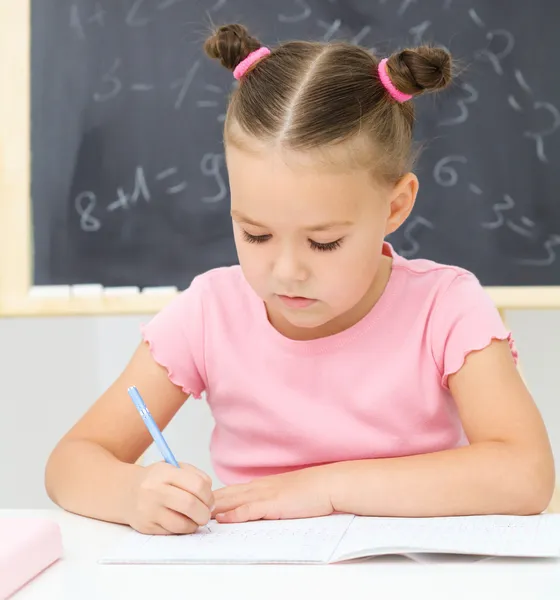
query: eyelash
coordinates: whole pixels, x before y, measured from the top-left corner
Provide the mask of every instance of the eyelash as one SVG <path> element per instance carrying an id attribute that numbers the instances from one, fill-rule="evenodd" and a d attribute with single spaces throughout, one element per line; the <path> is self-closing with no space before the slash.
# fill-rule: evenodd
<path id="1" fill-rule="evenodd" d="M 308 240 L 311 247 L 316 250 L 325 252 L 326 251 L 332 251 L 340 247 L 343 238 L 341 238 L 332 242 L 324 243 L 319 243 L 312 240 Z M 243 230 L 243 234 L 246 241 L 250 243 L 256 243 L 258 244 L 263 243 L 270 239 L 271 235 L 266 235 L 254 236 Z"/>

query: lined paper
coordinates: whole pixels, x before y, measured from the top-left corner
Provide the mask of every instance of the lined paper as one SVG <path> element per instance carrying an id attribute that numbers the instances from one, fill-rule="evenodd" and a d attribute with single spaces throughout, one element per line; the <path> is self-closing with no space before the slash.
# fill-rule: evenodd
<path id="1" fill-rule="evenodd" d="M 209 525 L 190 535 L 158 536 L 143 535 L 131 530 L 117 546 L 99 562 L 108 563 L 178 564 L 195 563 L 219 564 L 224 563 L 308 563 L 321 564 L 386 554 L 418 555 L 447 554 L 478 556 L 551 557 L 560 558 L 560 515 L 547 514 L 527 517 L 498 515 L 484 516 L 422 518 L 382 518 L 337 514 L 324 517 L 271 521 L 259 521 L 236 524 L 224 524 L 211 521 Z"/>
<path id="2" fill-rule="evenodd" d="M 388 553 L 399 553 L 406 554 L 414 552 L 504 556 L 539 557 L 560 556 L 560 515 L 545 514 L 536 516 L 509 516 L 505 515 L 422 518 L 392 518 L 356 517 L 333 555 L 333 560 L 342 560 L 346 557 L 357 557 Z"/>
<path id="3" fill-rule="evenodd" d="M 290 563 L 322 563 L 327 562 L 354 518 L 353 515 L 332 515 L 327 517 L 272 521 L 259 521 L 237 524 L 225 524 L 210 521 L 209 525 L 190 535 L 176 536 L 146 536 L 134 531 L 130 532 L 122 544 L 104 558 L 101 562 L 144 563 Z"/>

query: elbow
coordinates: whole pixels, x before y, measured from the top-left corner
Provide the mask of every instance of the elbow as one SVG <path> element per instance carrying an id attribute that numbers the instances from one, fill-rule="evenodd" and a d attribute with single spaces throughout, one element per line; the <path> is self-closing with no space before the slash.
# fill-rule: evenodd
<path id="1" fill-rule="evenodd" d="M 44 469 L 43 480 L 45 491 L 49 499 L 56 505 L 60 506 L 59 491 L 60 474 L 64 470 L 59 466 L 60 442 L 52 451 L 48 458 Z"/>
<path id="2" fill-rule="evenodd" d="M 53 452 L 49 457 L 45 466 L 44 473 L 44 485 L 45 491 L 49 499 L 56 504 L 55 492 L 53 484 Z"/>
<path id="3" fill-rule="evenodd" d="M 554 460 L 551 452 L 543 452 L 542 454 L 529 460 L 525 457 L 523 461 L 518 462 L 516 478 L 518 491 L 514 513 L 525 516 L 540 514 L 546 511 L 550 507 L 555 491 L 556 481 Z"/>

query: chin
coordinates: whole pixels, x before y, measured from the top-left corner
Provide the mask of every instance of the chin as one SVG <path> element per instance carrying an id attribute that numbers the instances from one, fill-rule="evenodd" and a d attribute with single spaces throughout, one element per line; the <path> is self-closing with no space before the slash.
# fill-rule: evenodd
<path id="1" fill-rule="evenodd" d="M 283 314 L 285 319 L 293 326 L 300 328 L 313 329 L 321 327 L 327 324 L 333 317 L 322 316 L 315 314 L 296 314 L 284 311 Z"/>
<path id="2" fill-rule="evenodd" d="M 288 319 L 291 325 L 300 329 L 308 329 L 310 330 L 317 329 L 325 325 L 329 321 L 322 320 L 318 321 L 300 320 Z"/>

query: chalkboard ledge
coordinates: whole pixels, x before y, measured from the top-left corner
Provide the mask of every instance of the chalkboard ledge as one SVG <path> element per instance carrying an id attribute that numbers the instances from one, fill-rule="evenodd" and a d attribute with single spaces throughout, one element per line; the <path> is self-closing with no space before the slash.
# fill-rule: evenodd
<path id="1" fill-rule="evenodd" d="M 0 293 L 0 317 L 37 317 L 156 314 L 180 292 L 174 288 L 157 288 L 137 292 L 124 288 L 120 294 L 117 290 L 89 290 L 83 286 L 76 286 L 74 293 L 71 286 L 59 293 L 46 286 L 42 294 L 40 288 L 34 288 L 25 296 L 10 294 L 7 289 Z M 485 287 L 497 308 L 502 312 L 506 310 L 550 309 L 560 309 L 560 286 L 548 287 Z"/>

